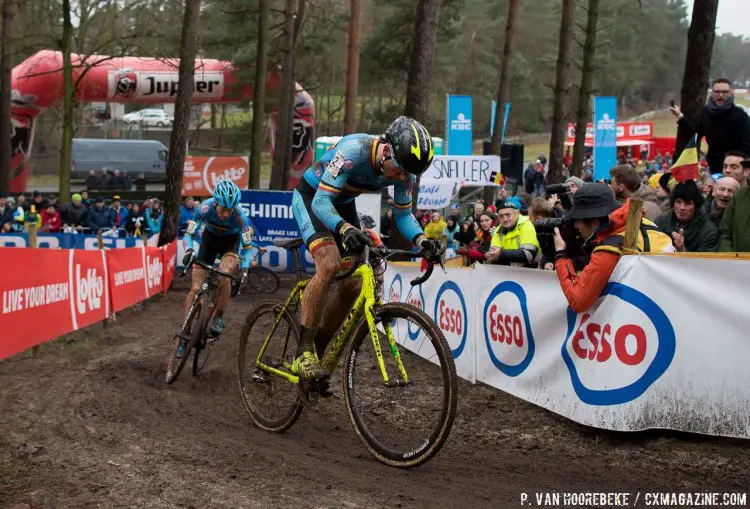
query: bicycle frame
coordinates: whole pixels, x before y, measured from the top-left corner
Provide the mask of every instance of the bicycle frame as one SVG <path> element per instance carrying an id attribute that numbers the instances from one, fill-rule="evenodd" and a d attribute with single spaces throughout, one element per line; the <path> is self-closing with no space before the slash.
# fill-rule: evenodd
<path id="1" fill-rule="evenodd" d="M 373 313 L 373 307 L 382 304 L 380 296 L 376 291 L 376 282 L 373 268 L 367 263 L 362 263 L 350 277 L 362 280 L 362 285 L 359 294 L 339 333 L 327 353 L 321 361 L 321 365 L 326 371 L 331 372 L 336 368 L 342 352 L 351 340 L 355 328 L 363 316 L 366 318 L 374 349 L 385 385 L 391 385 L 383 358 L 380 345 L 380 336 L 377 330 Z M 261 348 L 256 359 L 256 365 L 263 370 L 276 375 L 295 385 L 299 382 L 299 377 L 291 373 L 291 364 L 284 362 L 284 370 L 269 366 L 261 361 L 273 335 L 285 312 L 294 304 L 302 301 L 304 290 L 311 279 L 307 279 L 297 283 L 277 314 L 276 319 Z M 383 324 L 385 332 L 399 372 L 403 382 L 408 382 L 408 377 L 401 358 L 396 341 L 389 324 Z"/>

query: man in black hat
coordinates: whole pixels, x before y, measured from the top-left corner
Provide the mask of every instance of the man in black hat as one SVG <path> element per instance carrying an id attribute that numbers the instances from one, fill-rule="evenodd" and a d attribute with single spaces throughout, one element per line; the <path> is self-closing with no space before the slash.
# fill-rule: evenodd
<path id="1" fill-rule="evenodd" d="M 602 183 L 591 183 L 583 187 L 574 195 L 573 206 L 568 215 L 569 219 L 574 221 L 574 226 L 585 240 L 584 247 L 590 255 L 590 261 L 580 274 L 576 274 L 573 263 L 566 251 L 566 244 L 556 227 L 554 240 L 556 255 L 555 269 L 563 291 L 573 311 L 580 313 L 591 307 L 597 300 L 604 289 L 616 265 L 624 251 L 624 235 L 630 201 L 621 206 L 617 201 L 610 187 Z M 659 231 L 655 224 L 642 218 L 637 247 L 638 251 L 657 252 L 673 252 L 672 238 Z"/>

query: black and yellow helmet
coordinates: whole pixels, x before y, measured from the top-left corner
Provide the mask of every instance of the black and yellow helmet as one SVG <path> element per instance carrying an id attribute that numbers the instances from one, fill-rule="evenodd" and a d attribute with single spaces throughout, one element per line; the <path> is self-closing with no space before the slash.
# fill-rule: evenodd
<path id="1" fill-rule="evenodd" d="M 430 134 L 424 126 L 415 120 L 404 116 L 399 116 L 388 128 L 382 138 L 391 146 L 391 154 L 398 167 L 410 173 L 418 176 L 425 172 L 432 162 L 434 151 Z"/>

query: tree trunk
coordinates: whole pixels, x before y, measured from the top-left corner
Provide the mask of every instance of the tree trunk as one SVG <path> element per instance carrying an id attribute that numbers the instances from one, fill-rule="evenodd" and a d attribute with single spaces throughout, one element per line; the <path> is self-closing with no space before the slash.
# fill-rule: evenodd
<path id="1" fill-rule="evenodd" d="M 350 12 L 349 35 L 347 65 L 347 71 L 345 107 L 344 136 L 356 132 L 357 124 L 357 111 L 358 85 L 360 50 L 360 35 L 362 4 L 362 0 L 350 0 Z"/>
<path id="2" fill-rule="evenodd" d="M 574 147 L 572 175 L 581 177 L 584 158 L 586 129 L 590 114 L 590 97 L 593 79 L 597 28 L 600 0 L 589 0 L 585 42 L 583 50 L 583 66 L 578 101 L 578 108 L 576 120 L 576 131 Z"/>
<path id="3" fill-rule="evenodd" d="M 512 63 L 517 23 L 520 11 L 520 0 L 510 0 L 509 2 L 506 22 L 503 53 L 499 78 L 498 91 L 495 116 L 495 122 L 491 139 L 491 154 L 501 155 L 502 132 L 505 104 L 510 101 L 510 87 L 512 75 Z M 486 206 L 494 203 L 497 190 L 496 186 L 486 186 L 482 195 Z"/>
<path id="4" fill-rule="evenodd" d="M 410 61 L 406 95 L 405 115 L 427 124 L 428 117 L 429 97 L 437 43 L 438 26 L 441 4 L 441 0 L 419 0 L 416 10 L 415 22 L 411 47 Z M 394 248 L 407 249 L 411 247 L 411 239 L 404 238 L 396 228 L 391 235 L 390 245 Z M 412 213 L 416 212 L 420 180 L 418 176 L 412 191 Z"/>
<path id="5" fill-rule="evenodd" d="M 513 56 L 517 22 L 520 9 L 520 0 L 510 0 L 509 3 L 505 31 L 504 46 L 499 79 L 498 92 L 495 119 L 495 123 L 491 140 L 491 152 L 496 155 L 500 155 L 501 149 L 502 124 L 503 124 L 505 104 L 510 100 L 511 66 Z"/>
<path id="6" fill-rule="evenodd" d="M 568 79 L 571 32 L 575 7 L 574 0 L 563 0 L 556 70 L 556 82 L 554 91 L 552 125 L 548 178 L 548 183 L 558 183 L 563 181 L 564 151 L 564 145 L 566 126 L 564 111 L 564 106 Z"/>
<path id="7" fill-rule="evenodd" d="M 251 189 L 260 189 L 260 179 L 262 159 L 262 154 L 266 122 L 265 120 L 266 81 L 268 62 L 268 26 L 271 0 L 259 0 L 259 9 L 257 45 L 253 101 L 253 112 L 250 167 L 251 173 Z"/>
<path id="8" fill-rule="evenodd" d="M 0 57 L 0 192 L 8 193 L 10 191 L 12 150 L 11 143 L 11 76 L 12 64 L 11 60 L 12 22 L 13 15 L 12 0 L 3 0 L 2 19 L 2 53 Z"/>
<path id="9" fill-rule="evenodd" d="M 282 74 L 279 98 L 279 108 L 277 116 L 277 123 L 275 137 L 275 146 L 270 188 L 276 190 L 284 190 L 288 188 L 289 172 L 289 159 L 288 154 L 291 150 L 290 144 L 292 127 L 291 122 L 294 99 L 293 58 L 294 32 L 296 4 L 295 0 L 286 0 L 285 20 L 283 41 Z"/>
<path id="10" fill-rule="evenodd" d="M 63 115 L 62 140 L 60 149 L 59 172 L 59 202 L 64 204 L 70 199 L 70 169 L 72 154 L 72 144 L 74 125 L 74 105 L 73 101 L 75 93 L 73 79 L 73 68 L 71 58 L 71 50 L 73 35 L 73 28 L 71 19 L 70 0 L 63 0 L 63 24 L 62 37 L 60 41 L 60 47 L 63 59 Z"/>
<path id="11" fill-rule="evenodd" d="M 696 122 L 706 103 L 706 91 L 709 86 L 708 82 L 715 35 L 715 27 L 719 0 L 695 0 L 690 27 L 688 33 L 688 44 L 686 53 L 683 80 L 681 89 L 680 108 L 686 118 Z M 678 159 L 680 153 L 695 133 L 682 122 L 678 127 L 676 146 L 674 161 Z"/>
<path id="12" fill-rule="evenodd" d="M 411 44 L 411 52 L 406 94 L 405 115 L 426 124 L 429 104 L 429 94 L 436 51 L 438 26 L 441 4 L 441 0 L 419 0 L 417 6 L 413 36 Z"/>
<path id="13" fill-rule="evenodd" d="M 187 147 L 187 138 L 190 121 L 192 99 L 195 77 L 195 61 L 197 53 L 201 0 L 186 0 L 181 37 L 178 90 L 175 100 L 175 108 L 173 130 L 170 140 L 169 155 L 167 163 L 164 208 L 164 216 L 159 239 L 159 245 L 167 244 L 177 237 L 183 174 Z"/>

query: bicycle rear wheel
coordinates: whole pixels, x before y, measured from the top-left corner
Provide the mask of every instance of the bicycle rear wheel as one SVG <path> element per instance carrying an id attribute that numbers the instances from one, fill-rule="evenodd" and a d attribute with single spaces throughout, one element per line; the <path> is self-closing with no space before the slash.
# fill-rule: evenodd
<path id="1" fill-rule="evenodd" d="M 425 313 L 414 307 L 403 303 L 389 303 L 376 308 L 375 320 L 379 338 L 381 354 L 392 386 L 385 385 L 366 319 L 360 322 L 347 353 L 343 377 L 346 408 L 355 431 L 364 445 L 379 461 L 392 466 L 403 468 L 417 467 L 436 455 L 447 440 L 455 417 L 457 398 L 457 377 L 451 350 L 439 328 Z M 392 352 L 386 335 L 389 327 L 398 346 Z M 396 360 L 396 352 L 401 360 L 407 376 L 405 381 Z"/>
<path id="2" fill-rule="evenodd" d="M 248 275 L 248 286 L 253 288 L 256 291 L 262 293 L 274 293 L 280 287 L 280 281 L 278 276 L 275 272 L 263 267 L 257 267 L 252 269 L 251 269 Z"/>
<path id="3" fill-rule="evenodd" d="M 271 333 L 282 306 L 281 302 L 270 302 L 262 302 L 252 310 L 246 320 L 241 334 L 238 351 L 238 381 L 240 394 L 245 408 L 255 425 L 265 430 L 276 432 L 283 432 L 293 425 L 300 415 L 303 409 L 297 384 L 293 384 L 279 376 L 263 370 L 256 365 L 256 361 L 267 336 Z M 272 334 L 262 358 L 264 364 L 283 370 L 285 364 L 289 365 L 294 359 L 299 338 L 298 328 L 295 319 L 285 311 Z"/>
<path id="4" fill-rule="evenodd" d="M 192 349 L 198 342 L 203 332 L 201 316 L 204 305 L 204 297 L 202 296 L 193 302 L 189 310 L 183 327 L 180 333 L 176 338 L 175 345 L 169 360 L 165 379 L 167 384 L 171 384 L 176 380 L 186 363 Z M 181 337 L 189 338 L 184 348 L 183 356 L 179 357 L 178 352 Z"/>

